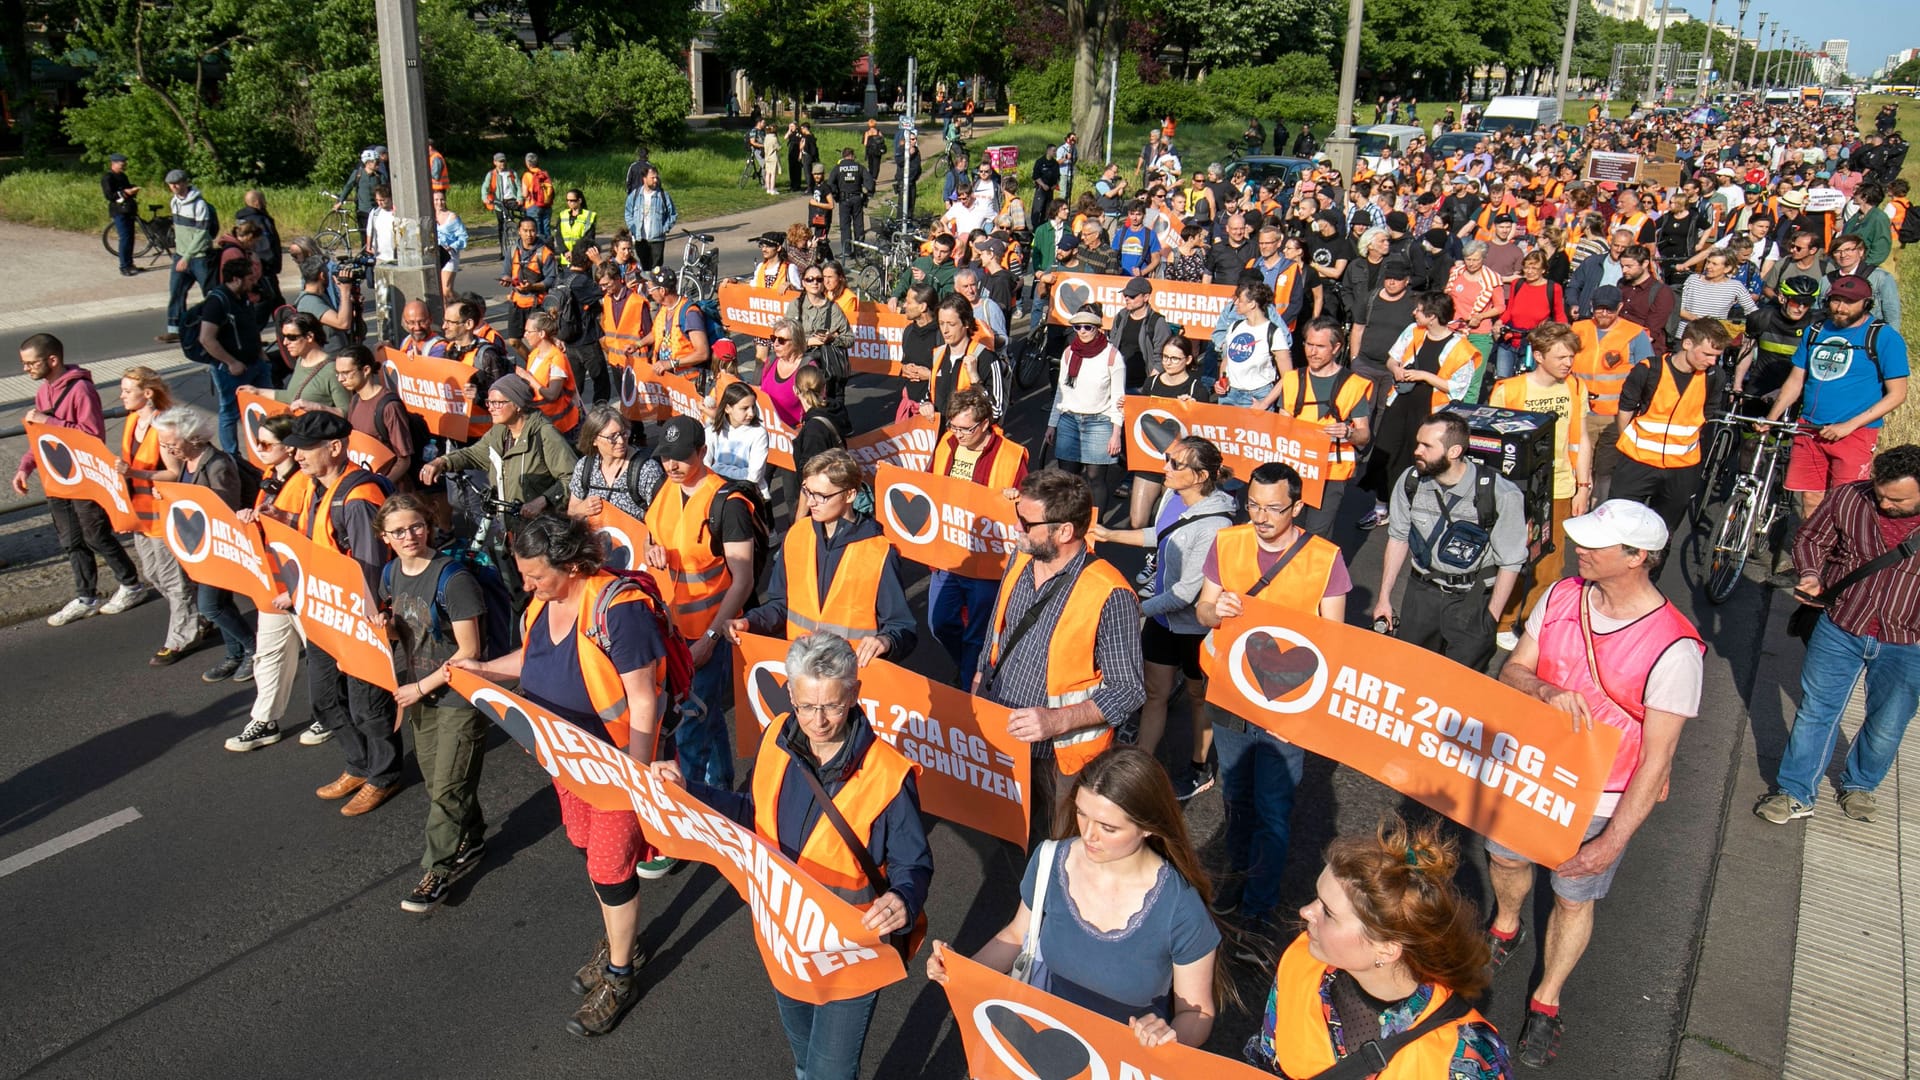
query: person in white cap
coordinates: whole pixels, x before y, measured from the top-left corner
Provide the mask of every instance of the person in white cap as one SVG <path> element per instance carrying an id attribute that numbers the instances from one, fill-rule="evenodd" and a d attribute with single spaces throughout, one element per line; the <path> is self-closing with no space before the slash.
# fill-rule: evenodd
<path id="1" fill-rule="evenodd" d="M 1531 994 L 1516 1051 L 1521 1063 L 1538 1068 L 1551 1063 L 1562 1035 L 1561 992 L 1592 935 L 1595 902 L 1606 894 L 1628 844 L 1665 792 L 1684 721 L 1699 714 L 1705 647 L 1692 623 L 1654 586 L 1651 575 L 1663 560 L 1670 535 L 1661 515 L 1641 503 L 1616 498 L 1565 522 L 1565 532 L 1575 549 L 1579 573 L 1555 583 L 1530 613 L 1522 637 L 1501 671 L 1500 680 L 1566 712 L 1581 731 L 1601 724 L 1619 729 L 1622 737 L 1582 847 L 1573 858 L 1550 870 L 1555 899 L 1544 933 L 1540 980 Z M 1490 840 L 1486 842 L 1496 906 L 1489 934 L 1494 969 L 1505 966 L 1528 936 L 1521 920 L 1537 872 L 1529 859 Z"/>

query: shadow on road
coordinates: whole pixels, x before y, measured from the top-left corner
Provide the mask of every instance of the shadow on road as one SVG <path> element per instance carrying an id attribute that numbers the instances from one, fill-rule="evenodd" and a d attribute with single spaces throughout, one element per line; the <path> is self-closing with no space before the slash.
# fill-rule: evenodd
<path id="1" fill-rule="evenodd" d="M 170 711 L 150 714 L 114 727 L 28 767 L 0 782 L 0 836 L 31 826 L 69 804 L 113 784 L 181 744 L 229 721 L 228 713 L 209 702 L 209 707 L 189 717 Z"/>

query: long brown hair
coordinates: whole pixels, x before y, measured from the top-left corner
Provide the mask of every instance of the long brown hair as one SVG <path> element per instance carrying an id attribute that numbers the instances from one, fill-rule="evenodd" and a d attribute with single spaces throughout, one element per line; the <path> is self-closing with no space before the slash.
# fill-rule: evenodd
<path id="1" fill-rule="evenodd" d="M 1334 839 L 1327 852 L 1327 867 L 1345 890 L 1370 940 L 1399 943 L 1407 970 L 1421 983 L 1435 983 L 1465 997 L 1477 997 L 1489 984 L 1489 952 L 1477 907 L 1460 892 L 1454 880 L 1460 861 L 1458 841 L 1444 834 L 1436 821 L 1415 828 L 1396 815 L 1386 815 L 1373 836 L 1345 836 Z"/>

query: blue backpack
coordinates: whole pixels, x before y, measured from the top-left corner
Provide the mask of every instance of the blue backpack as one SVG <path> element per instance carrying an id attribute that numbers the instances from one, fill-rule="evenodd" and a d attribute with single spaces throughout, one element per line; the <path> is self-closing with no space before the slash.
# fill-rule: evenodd
<path id="1" fill-rule="evenodd" d="M 461 547 L 442 550 L 440 556 L 447 560 L 442 566 L 436 582 L 428 633 L 437 643 L 448 644 L 454 640 L 443 602 L 446 587 L 456 571 L 464 569 L 475 578 L 484 599 L 485 611 L 481 619 L 482 641 L 481 660 L 491 660 L 511 653 L 518 648 L 519 624 L 515 617 L 512 595 L 499 571 L 490 561 Z M 388 596 L 393 595 L 393 576 L 398 559 L 389 561 L 382 569 L 382 592 Z"/>

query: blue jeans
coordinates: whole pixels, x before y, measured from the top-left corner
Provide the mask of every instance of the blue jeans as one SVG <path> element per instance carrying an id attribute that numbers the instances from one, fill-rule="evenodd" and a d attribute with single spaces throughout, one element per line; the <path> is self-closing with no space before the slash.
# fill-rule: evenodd
<path id="1" fill-rule="evenodd" d="M 1255 405 L 1271 393 L 1275 384 L 1271 382 L 1263 386 L 1252 390 L 1230 389 L 1218 400 L 1218 404 L 1235 406 L 1250 407 Z"/>
<path id="2" fill-rule="evenodd" d="M 1252 918 L 1268 913 L 1278 902 L 1290 836 L 1290 818 L 1296 790 L 1304 773 L 1305 751 L 1251 725 L 1241 732 L 1238 724 L 1213 723 L 1226 818 L 1229 872 L 1245 874 L 1241 910 Z"/>
<path id="3" fill-rule="evenodd" d="M 254 632 L 238 609 L 232 592 L 199 583 L 196 587 L 196 603 L 199 614 L 218 629 L 222 635 L 228 659 L 240 660 L 254 652 L 255 644 Z"/>
<path id="4" fill-rule="evenodd" d="M 855 1080 L 859 1073 L 860 1060 L 877 999 L 877 991 L 852 999 L 816 1006 L 775 992 L 781 1020 L 794 1055 L 796 1080 Z"/>
<path id="5" fill-rule="evenodd" d="M 1891 645 L 1870 637 L 1850 635 L 1823 614 L 1808 642 L 1802 672 L 1802 698 L 1776 779 L 1778 788 L 1803 804 L 1812 805 L 1837 741 L 1839 719 L 1863 668 L 1866 676 L 1866 718 L 1849 750 L 1840 782 L 1840 790 L 1874 790 L 1894 763 L 1905 727 L 1920 703 L 1920 645 Z"/>
<path id="6" fill-rule="evenodd" d="M 167 315 L 167 333 L 177 333 L 187 308 L 190 289 L 195 282 L 200 285 L 203 299 L 212 282 L 213 264 L 209 256 L 197 256 L 187 259 L 188 269 L 184 271 L 177 269 L 177 260 L 171 271 Z"/>
<path id="7" fill-rule="evenodd" d="M 1520 373 L 1524 358 L 1522 349 L 1496 343 L 1494 350 L 1494 365 L 1493 378 L 1497 380 L 1508 378 Z"/>
<path id="8" fill-rule="evenodd" d="M 119 268 L 123 273 L 133 270 L 133 249 L 135 242 L 135 221 L 132 214 L 111 214 L 111 221 L 116 231 L 119 248 Z"/>
<path id="9" fill-rule="evenodd" d="M 240 412 L 235 391 L 241 386 L 268 388 L 272 386 L 270 365 L 264 360 L 254 363 L 243 376 L 233 376 L 223 364 L 217 364 L 210 368 L 218 417 L 218 437 L 221 448 L 229 453 L 239 453 L 238 430 Z"/>
<path id="10" fill-rule="evenodd" d="M 536 226 L 537 235 L 543 240 L 550 239 L 551 206 L 538 207 L 528 206 L 525 210 L 526 217 L 534 222 Z"/>
<path id="11" fill-rule="evenodd" d="M 734 755 L 728 730 L 727 714 L 733 703 L 732 656 L 731 645 L 720 639 L 707 663 L 694 671 L 692 682 L 692 699 L 685 703 L 675 737 L 681 769 L 688 778 L 731 791 L 735 780 Z"/>
<path id="12" fill-rule="evenodd" d="M 934 637 L 958 666 L 956 685 L 965 690 L 970 689 L 990 624 L 1000 582 L 993 579 L 977 579 L 935 569 L 930 576 L 928 622 Z"/>

